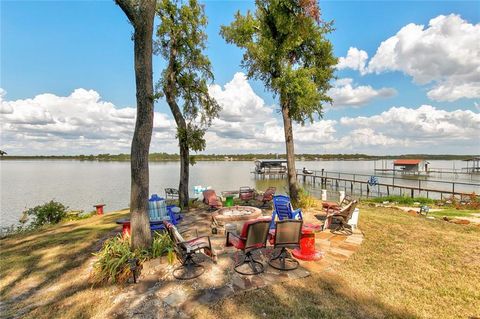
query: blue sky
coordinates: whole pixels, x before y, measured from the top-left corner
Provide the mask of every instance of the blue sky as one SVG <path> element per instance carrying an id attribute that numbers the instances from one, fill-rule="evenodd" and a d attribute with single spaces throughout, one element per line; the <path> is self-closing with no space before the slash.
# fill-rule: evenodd
<path id="1" fill-rule="evenodd" d="M 383 128 L 373 117 L 385 112 L 404 112 L 391 107 L 403 107 L 414 116 L 425 118 L 425 109 L 418 111 L 422 105 L 429 105 L 437 112 L 447 112 L 425 124 L 440 127 L 458 115 L 455 121 L 467 121 L 468 134 L 479 133 L 479 80 L 475 75 L 451 71 L 462 59 L 453 60 L 445 57 L 445 66 L 452 62 L 452 68 L 438 71 L 443 63 L 436 58 L 431 59 L 441 66 L 435 68 L 428 64 L 428 54 L 447 52 L 454 55 L 465 49 L 475 56 L 475 44 L 480 16 L 479 1 L 321 1 L 323 20 L 334 20 L 335 31 L 330 36 L 336 57 L 346 57 L 350 47 L 367 53 L 364 75 L 358 68 L 347 63 L 336 72 L 338 79 L 350 79 L 338 82 L 338 101 L 346 101 L 344 105 L 329 107 L 320 126 L 300 127 L 298 132 L 305 141 L 296 147 L 301 151 L 317 153 L 330 152 L 405 153 L 423 150 L 433 153 L 445 152 L 479 153 L 478 141 L 460 138 L 458 132 L 448 132 L 437 139 L 433 130 L 423 131 L 432 141 L 415 142 L 418 136 L 411 136 L 409 141 L 398 134 L 389 133 L 387 120 L 382 120 Z M 28 123 L 27 117 L 38 113 L 28 101 L 47 93 L 62 101 L 75 112 L 75 106 L 69 106 L 68 98 L 76 89 L 85 89 L 83 96 L 89 102 L 88 93 L 94 91 L 100 96 L 96 102 L 112 104 L 114 109 L 126 108 L 124 116 L 135 106 L 132 29 L 122 11 L 111 1 L 7 1 L 1 0 L 1 82 L 3 107 L 13 114 L 22 114 L 22 124 L 11 115 L 5 117 L 3 145 L 11 149 L 11 153 L 74 153 L 107 151 L 112 153 L 128 151 L 128 136 L 122 136 L 124 143 L 109 148 L 94 142 L 85 134 L 79 132 L 80 140 L 75 140 L 73 132 L 66 141 L 65 128 L 57 135 L 53 124 L 60 122 L 54 106 L 40 103 L 43 117 L 46 113 L 49 121 Z M 212 62 L 218 93 L 226 104 L 229 100 L 226 83 L 251 86 L 253 96 L 230 112 L 252 110 L 265 113 L 265 119 L 254 127 L 245 126 L 245 130 L 256 132 L 254 137 L 247 137 L 242 146 L 227 148 L 214 145 L 228 141 L 244 126 L 240 120 L 237 126 L 229 122 L 229 105 L 224 105 L 225 115 L 212 131 L 206 152 L 283 151 L 283 146 L 274 137 L 269 145 L 256 147 L 263 134 L 278 132 L 278 115 L 275 111 L 276 101 L 260 82 L 247 81 L 239 75 L 234 82 L 234 75 L 243 71 L 240 66 L 242 52 L 234 46 L 227 44 L 219 35 L 220 26 L 231 22 L 236 11 L 254 10 L 254 1 L 204 1 L 205 8 L 209 21 L 207 54 Z M 392 37 L 409 24 L 424 25 L 420 40 L 411 33 L 399 37 L 406 47 L 410 45 L 415 48 L 410 52 L 386 52 L 405 62 L 390 65 L 381 62 L 368 65 L 383 42 Z M 159 101 L 156 105 L 158 116 L 157 138 L 163 138 L 167 143 L 154 143 L 151 150 L 176 152 L 173 129 L 165 124 L 172 119 L 165 101 Z M 435 34 L 442 31 L 428 30 L 430 20 L 440 16 L 451 17 L 441 24 L 458 31 Z M 378 135 L 378 142 L 364 143 L 358 147 L 346 138 L 355 139 L 355 133 Z M 154 81 L 158 78 L 164 64 L 159 57 L 154 57 Z M 359 128 L 348 119 L 359 117 L 371 119 Z M 464 25 L 471 25 L 475 31 L 472 35 L 458 34 Z M 110 133 L 106 135 L 99 131 L 96 139 L 117 139 Z M 476 56 L 471 60 L 472 65 L 463 67 L 480 70 Z M 427 57 L 426 61 L 415 62 L 417 52 Z M 343 150 L 334 147 L 343 137 Z M 432 40 L 437 41 L 432 48 L 424 48 Z M 264 126 L 269 117 L 277 122 Z M 352 88 L 349 96 L 345 96 L 348 85 Z M 27 150 L 28 140 L 35 146 Z M 45 147 L 46 143 L 54 142 L 55 146 Z M 449 48 L 454 43 L 458 43 L 459 48 Z M 463 87 L 451 89 L 452 83 Z M 65 118 L 68 110 L 60 110 Z M 323 130 L 319 136 L 311 132 Z M 308 135 L 313 139 L 309 146 Z M 363 86 L 371 89 L 357 90 Z M 81 109 L 81 101 L 76 104 Z M 456 137 L 448 139 L 448 134 Z"/>

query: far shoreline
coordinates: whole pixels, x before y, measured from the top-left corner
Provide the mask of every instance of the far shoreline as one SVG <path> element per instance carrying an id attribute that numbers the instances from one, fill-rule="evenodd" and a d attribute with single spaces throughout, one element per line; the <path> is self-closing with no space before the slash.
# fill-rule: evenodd
<path id="1" fill-rule="evenodd" d="M 370 161 L 383 160 L 406 159 L 441 160 L 467 160 L 479 155 L 461 155 L 439 154 L 414 154 L 392 155 L 381 155 L 377 156 L 364 154 L 297 154 L 295 160 L 298 161 Z M 0 161 L 21 160 L 59 160 L 101 162 L 130 162 L 130 154 L 119 154 L 115 155 L 109 154 L 98 154 L 96 155 L 45 155 L 25 156 L 7 155 L 0 157 Z M 264 159 L 286 159 L 285 154 L 273 154 L 201 154 L 192 156 L 193 161 L 252 161 Z M 175 162 L 180 161 L 179 154 L 153 153 L 149 156 L 149 162 Z"/>

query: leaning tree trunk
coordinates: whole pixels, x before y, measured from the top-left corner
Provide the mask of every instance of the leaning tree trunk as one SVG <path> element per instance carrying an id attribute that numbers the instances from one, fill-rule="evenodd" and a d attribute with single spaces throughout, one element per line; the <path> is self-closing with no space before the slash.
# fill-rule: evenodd
<path id="1" fill-rule="evenodd" d="M 180 171 L 179 194 L 179 204 L 182 209 L 189 207 L 189 163 L 190 165 L 189 150 L 187 142 L 179 139 L 180 153 Z"/>
<path id="2" fill-rule="evenodd" d="M 142 0 L 136 6 L 131 0 L 115 0 L 124 12 L 134 27 L 134 56 L 136 87 L 137 111 L 135 129 L 131 149 L 131 196 L 130 201 L 131 223 L 131 245 L 133 249 L 150 247 L 152 240 L 151 236 L 148 212 L 149 176 L 148 158 L 153 126 L 154 107 L 153 100 L 152 52 L 153 41 L 152 36 L 156 2 L 152 0 Z"/>
<path id="3" fill-rule="evenodd" d="M 167 68 L 166 82 L 163 88 L 167 102 L 173 114 L 177 127 L 178 136 L 180 151 L 180 169 L 179 192 L 179 204 L 181 208 L 188 208 L 189 204 L 188 182 L 189 180 L 189 151 L 187 138 L 188 134 L 186 121 L 177 103 L 175 94 L 176 82 L 176 76 L 177 74 L 175 64 L 177 53 L 175 46 L 176 39 L 172 38 L 173 43 L 170 52 L 169 64 Z"/>
<path id="4" fill-rule="evenodd" d="M 293 201 L 298 201 L 298 187 L 296 175 L 294 145 L 293 136 L 292 121 L 289 114 L 289 108 L 285 105 L 286 101 L 282 101 L 282 114 L 284 126 L 285 140 L 286 145 L 287 165 L 288 184 L 290 197 Z"/>

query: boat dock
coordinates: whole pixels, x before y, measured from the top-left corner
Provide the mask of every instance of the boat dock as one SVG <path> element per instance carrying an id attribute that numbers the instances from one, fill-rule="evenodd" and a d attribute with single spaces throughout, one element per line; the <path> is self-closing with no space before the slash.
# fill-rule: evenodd
<path id="1" fill-rule="evenodd" d="M 377 197 L 393 195 L 434 198 L 441 199 L 453 196 L 458 196 L 464 198 L 469 196 L 473 193 L 480 194 L 480 183 L 459 182 L 425 179 L 417 176 L 408 178 L 403 176 L 375 176 L 363 174 L 357 174 L 336 172 L 318 171 L 312 171 L 312 174 L 306 174 L 301 170 L 297 170 L 297 178 L 305 184 L 310 184 L 314 187 L 319 186 L 323 189 L 327 189 L 343 190 L 351 194 L 355 194 L 368 197 Z"/>

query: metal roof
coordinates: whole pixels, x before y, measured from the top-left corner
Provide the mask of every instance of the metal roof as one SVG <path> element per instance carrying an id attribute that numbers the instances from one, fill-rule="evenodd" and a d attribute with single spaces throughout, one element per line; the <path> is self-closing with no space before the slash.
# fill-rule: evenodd
<path id="1" fill-rule="evenodd" d="M 394 166 L 412 165 L 417 165 L 423 160 L 415 159 L 399 159 L 394 161 Z"/>

